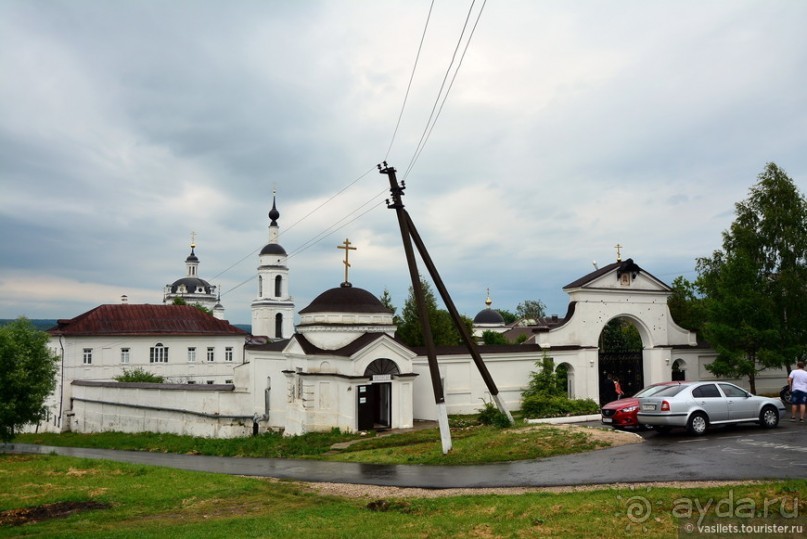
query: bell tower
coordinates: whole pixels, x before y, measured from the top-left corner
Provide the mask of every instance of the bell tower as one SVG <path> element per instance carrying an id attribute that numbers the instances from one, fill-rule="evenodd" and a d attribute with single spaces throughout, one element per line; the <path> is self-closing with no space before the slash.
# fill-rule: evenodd
<path id="1" fill-rule="evenodd" d="M 270 219 L 268 243 L 264 246 L 259 255 L 258 278 L 258 286 L 257 297 L 251 304 L 252 314 L 252 334 L 256 336 L 265 336 L 272 340 L 277 340 L 290 338 L 294 330 L 293 318 L 294 314 L 294 307 L 293 298 L 289 294 L 287 254 L 283 247 L 278 243 L 279 229 L 277 221 L 280 216 L 276 206 L 276 193 L 273 193 L 273 205 L 268 215 Z"/>

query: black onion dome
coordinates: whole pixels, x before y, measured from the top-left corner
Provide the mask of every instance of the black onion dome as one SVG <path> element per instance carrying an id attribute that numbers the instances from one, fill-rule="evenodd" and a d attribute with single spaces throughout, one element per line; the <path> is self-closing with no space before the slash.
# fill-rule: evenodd
<path id="1" fill-rule="evenodd" d="M 195 293 L 199 287 L 203 288 L 205 294 L 210 294 L 212 290 L 211 285 L 206 281 L 202 279 L 194 277 L 184 277 L 174 282 L 171 286 L 171 293 L 177 293 L 181 285 L 185 286 L 186 293 L 191 294 Z"/>
<path id="2" fill-rule="evenodd" d="M 481 311 L 474 317 L 473 322 L 475 324 L 499 324 L 504 325 L 504 319 L 501 314 L 497 311 L 492 309 L 486 308 Z"/>
<path id="3" fill-rule="evenodd" d="M 186 259 L 186 263 L 189 262 L 193 262 L 198 263 L 199 261 L 198 257 L 195 254 L 194 250 L 192 249 L 191 253 L 189 255 Z"/>
<path id="4" fill-rule="evenodd" d="M 390 310 L 382 304 L 380 300 L 371 293 L 363 289 L 347 286 L 343 286 L 325 291 L 312 301 L 310 305 L 301 310 L 300 314 L 324 312 L 356 313 L 369 314 L 373 313 L 384 314 L 392 314 Z"/>
<path id="5" fill-rule="evenodd" d="M 268 215 L 271 220 L 270 226 L 271 225 L 277 225 L 277 220 L 280 216 L 280 214 L 276 207 L 276 203 L 274 197 L 273 200 L 273 206 Z"/>
<path id="6" fill-rule="evenodd" d="M 284 248 L 278 244 L 274 243 L 269 243 L 261 250 L 260 255 L 287 255 L 287 254 Z"/>

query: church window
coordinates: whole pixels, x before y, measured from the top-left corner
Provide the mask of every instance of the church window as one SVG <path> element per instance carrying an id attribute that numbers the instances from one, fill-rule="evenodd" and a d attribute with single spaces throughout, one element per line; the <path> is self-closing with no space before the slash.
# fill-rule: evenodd
<path id="1" fill-rule="evenodd" d="M 259 275 L 258 278 L 258 297 L 263 297 L 263 277 Z"/>
<path id="2" fill-rule="evenodd" d="M 130 363 L 130 349 L 128 348 L 121 348 L 121 354 L 120 359 L 121 363 L 126 364 Z"/>
<path id="3" fill-rule="evenodd" d="M 212 347 L 208 347 L 207 350 L 207 361 L 212 363 L 215 359 L 214 348 Z"/>
<path id="4" fill-rule="evenodd" d="M 157 343 L 155 346 L 150 348 L 150 363 L 168 363 L 168 347 L 164 347 L 162 343 Z"/>
<path id="5" fill-rule="evenodd" d="M 83 351 L 83 364 L 88 365 L 92 363 L 92 348 L 84 348 Z"/>
<path id="6" fill-rule="evenodd" d="M 232 384 L 233 382 L 233 380 L 232 379 L 229 379 L 225 380 L 225 383 L 228 384 Z"/>
<path id="7" fill-rule="evenodd" d="M 187 352 L 187 358 L 188 362 L 195 362 L 196 358 L 196 348 L 194 347 L 188 347 Z"/>
<path id="8" fill-rule="evenodd" d="M 225 350 L 225 361 L 232 362 L 233 360 L 233 348 L 231 347 L 226 347 Z"/>
<path id="9" fill-rule="evenodd" d="M 279 339 L 283 339 L 283 316 L 281 313 L 277 313 L 275 319 L 275 337 Z"/>
<path id="10" fill-rule="evenodd" d="M 212 380 L 208 380 L 205 382 L 209 385 L 213 385 L 214 383 L 214 381 Z"/>
<path id="11" fill-rule="evenodd" d="M 281 297 L 282 283 L 282 277 L 278 275 L 275 279 L 275 289 L 274 293 L 275 297 Z"/>

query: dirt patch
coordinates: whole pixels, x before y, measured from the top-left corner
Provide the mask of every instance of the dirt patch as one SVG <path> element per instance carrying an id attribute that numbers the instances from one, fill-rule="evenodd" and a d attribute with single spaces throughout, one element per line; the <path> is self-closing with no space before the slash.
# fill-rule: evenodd
<path id="1" fill-rule="evenodd" d="M 582 492 L 598 490 L 634 490 L 654 488 L 701 488 L 758 484 L 759 481 L 690 481 L 686 482 L 630 483 L 549 487 L 470 488 L 433 489 L 388 487 L 365 485 L 329 483 L 300 483 L 301 486 L 322 495 L 328 495 L 349 498 L 376 500 L 374 504 L 393 503 L 385 500 L 393 500 L 407 498 L 432 498 L 479 495 L 518 495 L 532 493 L 563 493 Z"/>
<path id="2" fill-rule="evenodd" d="M 92 501 L 74 502 L 61 502 L 33 507 L 7 510 L 0 513 L 0 526 L 19 526 L 24 524 L 35 523 L 57 518 L 63 518 L 78 513 L 91 510 L 107 509 L 112 506 L 107 503 Z"/>
<path id="3" fill-rule="evenodd" d="M 609 447 L 613 447 L 636 443 L 641 443 L 644 441 L 642 437 L 635 433 L 608 428 L 589 427 L 570 424 L 556 424 L 551 427 L 576 432 L 583 432 L 590 436 L 592 441 L 609 443 Z M 542 428 L 538 426 L 531 428 Z"/>

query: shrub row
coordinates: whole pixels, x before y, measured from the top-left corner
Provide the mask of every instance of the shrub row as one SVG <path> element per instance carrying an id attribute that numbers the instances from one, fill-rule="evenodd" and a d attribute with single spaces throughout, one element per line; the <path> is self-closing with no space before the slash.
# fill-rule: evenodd
<path id="1" fill-rule="evenodd" d="M 597 403 L 591 399 L 569 399 L 566 397 L 535 395 L 524 397 L 522 404 L 522 412 L 525 418 L 538 418 L 572 416 L 594 414 L 599 413 L 599 407 Z"/>

